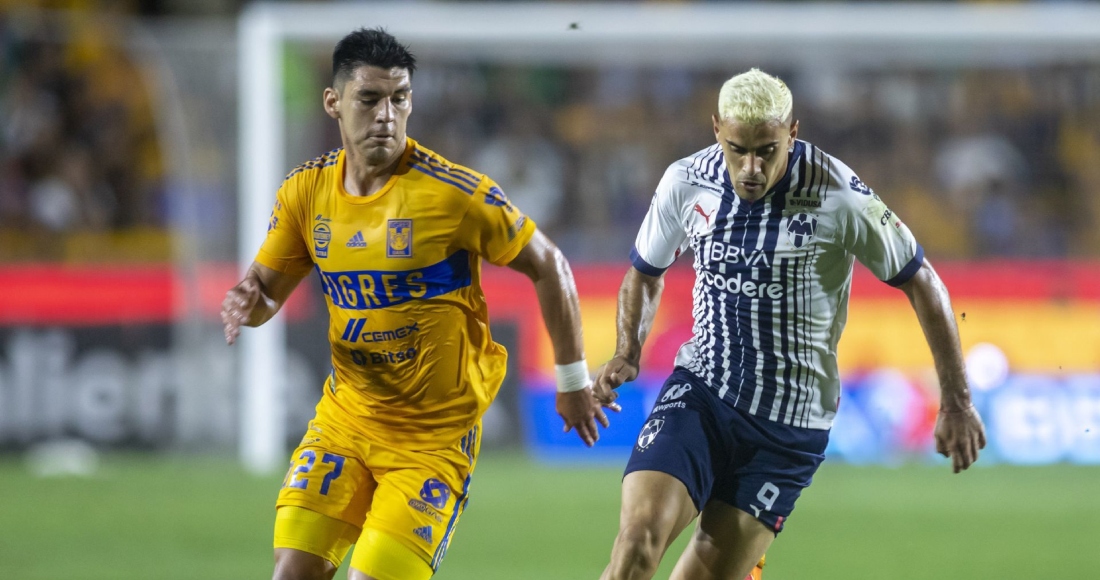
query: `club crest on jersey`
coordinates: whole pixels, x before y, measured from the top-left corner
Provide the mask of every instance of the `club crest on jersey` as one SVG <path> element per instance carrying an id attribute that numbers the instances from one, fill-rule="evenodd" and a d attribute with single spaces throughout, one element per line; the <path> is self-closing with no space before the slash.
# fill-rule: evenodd
<path id="1" fill-rule="evenodd" d="M 639 448 L 644 450 L 646 448 L 653 442 L 665 422 L 663 419 L 651 419 L 646 423 L 641 432 L 638 439 L 637 444 Z"/>
<path id="2" fill-rule="evenodd" d="M 789 218 L 786 229 L 788 235 L 793 245 L 797 248 L 801 248 L 809 244 L 815 236 L 818 223 L 817 217 L 809 214 L 801 213 Z"/>
<path id="3" fill-rule="evenodd" d="M 331 228 L 327 222 L 331 220 L 323 218 L 320 214 L 314 219 L 318 222 L 313 228 L 312 234 L 313 238 L 316 257 L 321 258 L 327 258 L 328 254 L 328 250 L 332 236 L 331 232 Z"/>
<path id="4" fill-rule="evenodd" d="M 394 258 L 403 258 L 412 256 L 412 219 L 390 219 L 387 223 L 387 257 Z"/>

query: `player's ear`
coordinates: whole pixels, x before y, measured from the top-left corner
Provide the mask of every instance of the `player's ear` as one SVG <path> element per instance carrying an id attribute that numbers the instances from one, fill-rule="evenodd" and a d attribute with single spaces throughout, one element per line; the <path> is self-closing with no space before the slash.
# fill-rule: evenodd
<path id="1" fill-rule="evenodd" d="M 720 122 L 717 114 L 712 114 L 712 121 L 714 133 L 716 139 L 720 140 L 719 134 L 720 130 Z"/>
<path id="2" fill-rule="evenodd" d="M 332 118 L 338 120 L 340 119 L 339 103 L 340 95 L 334 87 L 326 87 L 323 94 L 323 106 L 327 114 Z"/>
<path id="3" fill-rule="evenodd" d="M 790 137 L 790 142 L 789 147 L 793 148 L 795 139 L 797 139 L 797 136 L 799 127 L 799 123 L 797 119 L 792 122 L 791 126 Z"/>

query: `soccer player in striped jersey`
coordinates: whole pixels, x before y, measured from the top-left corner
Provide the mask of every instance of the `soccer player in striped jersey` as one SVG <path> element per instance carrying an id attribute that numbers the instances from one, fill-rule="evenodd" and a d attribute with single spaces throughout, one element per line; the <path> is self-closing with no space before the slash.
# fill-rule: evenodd
<path id="1" fill-rule="evenodd" d="M 607 418 L 593 396 L 583 350 L 577 294 L 570 267 L 560 252 L 487 176 L 444 159 L 405 135 L 412 104 L 413 54 L 382 30 L 357 30 L 337 43 L 333 57 L 333 86 L 324 90 L 324 111 L 338 122 L 343 146 L 291 171 L 278 192 L 267 236 L 243 281 L 227 293 L 222 312 L 227 342 L 233 343 L 241 325 L 258 326 L 275 314 L 304 276 L 316 270 L 329 310 L 332 366 L 314 417 L 293 457 L 276 505 L 274 578 L 279 580 L 331 578 L 354 543 L 349 575 L 352 580 L 428 580 L 441 563 L 465 505 L 481 442 L 481 417 L 498 391 L 506 369 L 506 351 L 490 337 L 487 307 L 480 285 L 481 260 L 517 270 L 532 279 L 558 363 L 558 412 L 590 447 L 598 437 L 596 421 L 607 427 Z"/>
<path id="2" fill-rule="evenodd" d="M 720 90 L 717 114 L 712 117 L 717 144 L 672 164 L 663 176 L 641 228 L 619 296 L 617 352 L 597 373 L 596 396 L 605 403 L 615 400 L 614 388 L 637 377 L 640 352 L 660 301 L 663 273 L 686 248 L 693 251 L 696 280 L 693 291 L 693 337 L 678 350 L 674 371 L 664 385 L 628 461 L 623 482 L 620 527 L 603 580 L 649 579 L 672 540 L 698 515 L 698 525 L 671 578 L 681 580 L 760 578 L 762 558 L 821 462 L 841 394 L 836 349 L 845 321 L 854 259 L 858 259 L 880 279 L 907 294 L 933 354 L 942 389 L 941 406 L 935 433 L 937 451 L 951 458 L 956 474 L 972 465 L 985 443 L 983 425 L 970 400 L 958 335 L 947 291 L 907 227 L 846 165 L 807 142 L 798 140 L 790 90 L 779 79 L 755 69 L 729 79 Z"/>

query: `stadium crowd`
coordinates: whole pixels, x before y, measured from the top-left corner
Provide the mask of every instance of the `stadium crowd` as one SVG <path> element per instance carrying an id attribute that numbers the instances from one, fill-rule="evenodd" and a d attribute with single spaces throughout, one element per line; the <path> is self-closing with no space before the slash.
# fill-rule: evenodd
<path id="1" fill-rule="evenodd" d="M 932 255 L 953 259 L 1004 257 L 1075 257 L 1100 255 L 1100 153 L 1100 64 L 990 69 L 774 70 L 797 94 L 802 136 L 847 162 L 905 220 Z M 713 143 L 710 124 L 713 91 L 730 73 L 753 63 L 736 63 L 727 70 L 554 68 L 427 63 L 415 76 L 416 108 L 409 134 L 440 154 L 489 174 L 578 261 L 622 260 L 655 186 L 668 163 Z M 119 39 L 121 31 L 102 34 L 103 22 L 79 17 L 32 22 L 0 13 L 0 261 L 47 259 L 80 260 L 83 253 L 57 250 L 57 240 L 77 234 L 149 231 L 171 232 L 175 226 L 167 177 L 173 169 L 163 150 L 149 73 Z M 288 167 L 336 146 L 336 127 L 323 117 L 319 96 L 328 74 L 321 55 L 287 53 L 288 125 L 296 136 L 288 150 Z M 217 176 L 219 195 L 203 197 L 204 214 L 224 216 L 209 237 L 232 259 L 236 177 L 229 171 Z M 199 156 L 205 159 L 235 159 L 234 143 L 223 142 Z M 233 95 L 216 95 L 196 110 L 232 107 Z M 184 179 L 209 182 L 212 176 L 180 175 Z"/>
<path id="2" fill-rule="evenodd" d="M 113 41 L 104 23 L 77 17 L 26 22 L 27 12 L 18 18 L 0 14 L 0 166 L 0 225 L 8 251 L 16 246 L 22 255 L 51 257 L 50 240 L 69 232 L 106 232 L 143 227 L 165 228 L 169 225 L 158 210 L 160 187 L 164 171 L 148 85 L 139 66 Z M 4 258 L 15 252 L 3 251 Z"/>

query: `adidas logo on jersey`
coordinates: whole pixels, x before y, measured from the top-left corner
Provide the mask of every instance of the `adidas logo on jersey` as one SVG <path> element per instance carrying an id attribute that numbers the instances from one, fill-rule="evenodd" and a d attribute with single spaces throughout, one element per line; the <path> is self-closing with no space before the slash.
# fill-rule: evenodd
<path id="1" fill-rule="evenodd" d="M 364 239 L 361 231 L 357 231 L 349 240 L 346 245 L 346 247 L 351 248 L 359 248 L 366 247 L 367 245 Z"/>
<path id="2" fill-rule="evenodd" d="M 432 526 L 422 526 L 424 527 L 415 528 L 413 531 L 416 535 L 426 542 L 430 544 L 432 543 Z"/>

